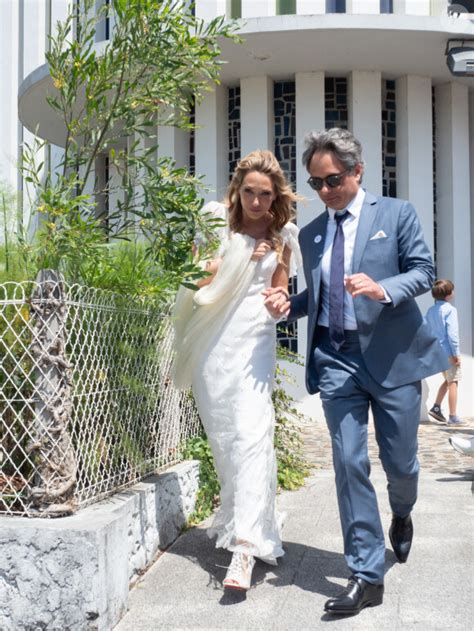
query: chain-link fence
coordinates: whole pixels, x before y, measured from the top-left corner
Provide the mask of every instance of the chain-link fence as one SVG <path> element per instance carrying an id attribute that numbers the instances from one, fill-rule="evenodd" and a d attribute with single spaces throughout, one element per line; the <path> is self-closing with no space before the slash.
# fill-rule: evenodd
<path id="1" fill-rule="evenodd" d="M 170 379 L 172 333 L 169 310 L 161 308 L 153 299 L 140 301 L 101 290 L 66 285 L 47 272 L 35 283 L 5 283 L 0 288 L 0 513 L 14 515 L 63 515 L 128 485 L 165 466 L 180 461 L 182 447 L 187 439 L 200 433 L 200 425 L 190 394 L 176 391 Z"/>

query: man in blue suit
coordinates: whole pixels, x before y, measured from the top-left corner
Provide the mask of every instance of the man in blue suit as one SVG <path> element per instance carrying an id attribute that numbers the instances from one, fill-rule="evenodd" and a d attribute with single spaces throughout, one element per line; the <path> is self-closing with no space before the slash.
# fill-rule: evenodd
<path id="1" fill-rule="evenodd" d="M 333 459 L 345 556 L 351 575 L 347 586 L 340 595 L 325 602 L 325 611 L 332 614 L 355 614 L 365 607 L 383 603 L 385 543 L 375 492 L 369 478 L 370 470 L 367 445 L 368 407 L 372 410 L 380 457 L 388 482 L 388 494 L 393 515 L 389 533 L 392 546 L 399 563 L 407 560 L 413 536 L 411 512 L 416 500 L 418 479 L 417 440 L 421 400 L 421 379 L 444 369 L 445 360 L 438 342 L 431 336 L 414 298 L 430 290 L 434 279 L 433 262 L 414 209 L 411 203 L 393 198 L 377 197 L 361 188 L 364 166 L 360 142 L 347 130 L 336 128 L 306 136 L 303 161 L 310 175 L 308 182 L 326 205 L 326 210 L 301 230 L 299 236 L 307 288 L 289 300 L 283 288 L 266 289 L 266 305 L 274 316 L 286 314 L 289 321 L 308 315 L 308 345 L 306 359 L 306 386 L 311 394 L 319 391 L 332 441 Z"/>

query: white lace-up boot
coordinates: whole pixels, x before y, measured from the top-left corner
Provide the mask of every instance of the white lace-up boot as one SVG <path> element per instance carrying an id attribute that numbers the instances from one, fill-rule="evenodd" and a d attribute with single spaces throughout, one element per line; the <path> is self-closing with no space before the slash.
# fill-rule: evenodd
<path id="1" fill-rule="evenodd" d="M 232 558 L 231 563 L 227 571 L 226 576 L 223 582 L 224 587 L 239 590 L 247 590 L 250 588 L 252 573 L 255 563 L 255 559 L 252 555 L 248 555 L 240 552 L 234 552 Z"/>

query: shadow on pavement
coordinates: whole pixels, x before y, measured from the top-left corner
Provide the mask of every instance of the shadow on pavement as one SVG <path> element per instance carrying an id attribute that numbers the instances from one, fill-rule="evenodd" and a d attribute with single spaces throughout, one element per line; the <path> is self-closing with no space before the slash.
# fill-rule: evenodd
<path id="1" fill-rule="evenodd" d="M 447 482 L 470 481 L 474 481 L 474 470 L 469 469 L 465 471 L 453 471 L 453 474 L 449 477 L 436 478 L 436 482 Z"/>
<path id="2" fill-rule="evenodd" d="M 345 584 L 349 574 L 343 554 L 293 542 L 283 541 L 285 554 L 276 567 L 257 560 L 253 575 L 252 587 L 266 582 L 276 587 L 283 587 L 293 585 L 303 590 L 322 595 L 329 598 L 337 595 Z M 183 556 L 193 563 L 198 564 L 208 575 L 207 587 L 223 591 L 222 583 L 231 558 L 231 553 L 225 550 L 215 548 L 214 541 L 208 538 L 205 529 L 198 527 L 189 531 L 168 550 L 168 554 Z M 235 605 L 246 600 L 246 593 L 233 590 L 225 590 L 219 602 L 222 606 Z M 386 550 L 386 574 L 396 562 L 395 556 L 391 550 Z"/>
<path id="3" fill-rule="evenodd" d="M 294 585 L 306 591 L 320 594 L 329 598 L 338 594 L 341 590 L 341 586 L 345 587 L 349 572 L 342 554 L 293 542 L 283 542 L 286 554 L 278 568 L 274 568 L 275 578 L 271 578 L 267 581 L 275 586 Z M 397 561 L 393 551 L 386 549 L 385 575 Z M 330 579 L 338 579 L 336 582 Z"/>

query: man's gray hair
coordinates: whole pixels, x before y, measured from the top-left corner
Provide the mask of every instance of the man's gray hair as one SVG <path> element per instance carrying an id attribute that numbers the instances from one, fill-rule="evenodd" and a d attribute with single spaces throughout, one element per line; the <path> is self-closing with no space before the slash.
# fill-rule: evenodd
<path id="1" fill-rule="evenodd" d="M 318 132 L 311 132 L 306 135 L 304 139 L 304 150 L 302 158 L 303 164 L 309 172 L 309 166 L 312 158 L 315 153 L 324 153 L 331 152 L 344 166 L 348 171 L 353 171 L 357 164 L 364 166 L 364 162 L 362 158 L 362 146 L 352 133 L 345 129 L 339 128 L 331 128 L 331 129 Z"/>

